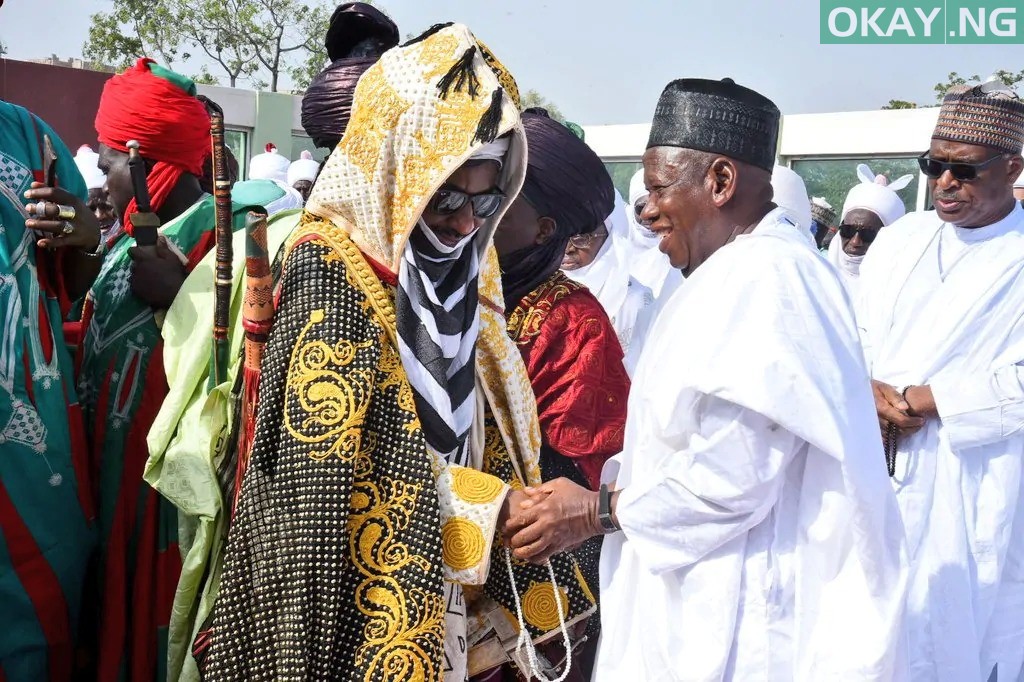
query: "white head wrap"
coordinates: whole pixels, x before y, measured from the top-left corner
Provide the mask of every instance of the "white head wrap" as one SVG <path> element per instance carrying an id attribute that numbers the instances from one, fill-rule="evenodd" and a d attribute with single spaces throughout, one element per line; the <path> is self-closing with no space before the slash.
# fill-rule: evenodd
<path id="1" fill-rule="evenodd" d="M 774 203 L 778 206 L 785 209 L 803 231 L 810 234 L 812 218 L 810 202 L 804 181 L 797 173 L 785 166 L 775 165 L 772 172 L 771 183 L 774 194 Z"/>
<path id="2" fill-rule="evenodd" d="M 105 186 L 106 176 L 98 167 L 98 163 L 99 155 L 88 145 L 82 145 L 77 152 L 74 158 L 74 161 L 85 181 L 87 189 L 101 189 Z"/>
<path id="3" fill-rule="evenodd" d="M 841 222 L 852 210 L 861 209 L 870 211 L 880 218 L 884 226 L 888 226 L 904 215 L 906 210 L 903 200 L 895 193 L 910 184 L 915 176 L 911 174 L 904 175 L 890 184 L 883 175 L 876 176 L 866 164 L 859 164 L 856 171 L 861 182 L 850 190 L 843 207 Z"/>
<path id="4" fill-rule="evenodd" d="M 289 160 L 278 152 L 276 147 L 272 143 L 268 143 L 265 147 L 266 151 L 251 158 L 249 166 L 249 179 L 260 179 L 275 180 L 287 184 L 290 164 Z"/>
<path id="5" fill-rule="evenodd" d="M 476 151 L 471 157 L 472 160 L 489 160 L 496 161 L 501 166 L 510 147 L 510 138 L 505 137 L 497 139 L 490 143 L 486 144 Z"/>
<path id="6" fill-rule="evenodd" d="M 291 163 L 288 169 L 287 176 L 287 184 L 293 187 L 298 181 L 305 180 L 311 182 L 315 181 L 319 168 L 319 163 L 313 159 L 312 154 L 307 150 L 303 150 L 300 155 L 299 159 Z"/>
<path id="7" fill-rule="evenodd" d="M 611 214 L 604 220 L 608 235 L 602 247 L 589 265 L 573 270 L 563 272 L 567 277 L 586 286 L 601 304 L 611 321 L 625 351 L 631 343 L 637 319 L 642 309 L 654 301 L 648 290 L 630 275 L 631 258 L 637 253 L 630 241 L 630 217 L 633 212 L 632 206 L 626 204 L 620 193 L 615 190 L 615 205 Z"/>
<path id="8" fill-rule="evenodd" d="M 268 203 L 265 207 L 268 211 L 268 215 L 272 216 L 278 212 L 296 208 L 302 208 L 304 205 L 304 201 L 300 192 L 290 185 L 274 180 L 274 183 L 285 193 L 280 198 Z"/>

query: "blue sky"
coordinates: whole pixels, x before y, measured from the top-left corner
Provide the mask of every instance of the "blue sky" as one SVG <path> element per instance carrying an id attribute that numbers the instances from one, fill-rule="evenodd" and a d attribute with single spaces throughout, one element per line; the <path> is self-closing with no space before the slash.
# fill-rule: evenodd
<path id="1" fill-rule="evenodd" d="M 567 117 L 585 124 L 647 122 L 663 85 L 677 77 L 732 78 L 771 97 L 786 114 L 875 109 L 894 98 L 933 102 L 932 86 L 951 71 L 984 76 L 1000 68 L 1016 70 L 1024 69 L 1024 45 L 1001 46 L 969 45 L 820 45 L 818 0 L 759 1 L 755 0 L 633 0 L 629 3 L 600 0 L 383 0 L 377 3 L 395 19 L 403 35 L 419 32 L 434 23 L 453 20 L 468 24 L 512 71 L 523 90 L 535 89 L 556 103 Z M 0 11 L 0 39 L 7 43 L 12 58 L 80 56 L 92 13 L 110 8 L 108 0 L 6 0 Z M 38 25 L 45 26 L 45 44 L 39 41 Z"/>

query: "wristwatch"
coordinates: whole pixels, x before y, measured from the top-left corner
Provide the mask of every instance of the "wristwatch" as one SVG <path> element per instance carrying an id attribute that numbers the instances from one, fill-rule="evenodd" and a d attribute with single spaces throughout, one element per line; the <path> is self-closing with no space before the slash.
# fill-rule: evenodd
<path id="1" fill-rule="evenodd" d="M 606 534 L 617 532 L 622 529 L 615 523 L 611 509 L 611 493 L 606 484 L 601 484 L 599 491 L 599 501 L 598 518 L 602 531 Z"/>

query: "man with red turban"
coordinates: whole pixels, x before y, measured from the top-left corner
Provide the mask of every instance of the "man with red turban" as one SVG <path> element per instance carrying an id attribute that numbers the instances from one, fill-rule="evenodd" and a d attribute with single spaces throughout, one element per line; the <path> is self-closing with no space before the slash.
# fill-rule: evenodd
<path id="1" fill-rule="evenodd" d="M 177 509 L 142 481 L 148 451 L 146 437 L 168 390 L 162 355 L 161 320 L 190 271 L 214 245 L 215 210 L 213 197 L 203 191 L 199 180 L 211 148 L 209 114 L 196 96 L 193 81 L 142 58 L 133 67 L 107 81 L 95 121 L 100 144 L 99 169 L 106 173 L 109 198 L 124 229 L 114 230 L 105 243 L 105 262 L 84 306 L 80 384 L 98 499 L 99 554 L 99 643 L 97 679 L 103 682 L 122 679 L 140 682 L 166 678 L 166 629 L 182 564 L 177 543 Z M 145 164 L 152 209 L 161 219 L 160 237 L 155 252 L 134 246 L 132 215 L 138 210 L 131 183 L 126 142 L 137 139 Z M 241 227 L 245 207 L 234 206 L 234 227 Z"/>

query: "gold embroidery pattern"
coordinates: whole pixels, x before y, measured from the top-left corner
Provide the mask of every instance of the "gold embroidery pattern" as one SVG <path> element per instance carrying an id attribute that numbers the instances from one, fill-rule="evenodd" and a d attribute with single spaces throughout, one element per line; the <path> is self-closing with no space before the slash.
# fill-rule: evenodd
<path id="1" fill-rule="evenodd" d="M 363 630 L 365 642 L 356 653 L 356 665 L 367 667 L 363 680 L 431 680 L 440 677 L 435 665 L 444 640 L 444 604 L 440 595 L 415 588 L 406 590 L 394 574 L 411 565 L 429 574 L 431 566 L 423 557 L 411 553 L 407 545 L 396 539 L 397 532 L 406 530 L 415 511 L 422 484 L 409 484 L 385 477 L 380 479 L 380 485 L 367 481 L 357 482 L 351 499 L 352 513 L 348 521 L 350 557 L 357 571 L 365 578 L 356 589 L 356 607 L 369 619 Z"/>
<path id="2" fill-rule="evenodd" d="M 483 561 L 486 545 L 481 529 L 471 521 L 457 517 L 453 517 L 444 524 L 441 534 L 442 550 L 442 556 L 445 563 L 456 571 L 467 570 L 476 566 Z"/>
<path id="3" fill-rule="evenodd" d="M 554 589 L 550 582 L 533 583 L 523 596 L 522 601 L 523 616 L 528 624 L 545 632 L 553 631 L 559 627 L 559 615 L 557 609 L 561 609 L 563 618 L 568 614 L 568 596 L 564 588 L 559 588 L 559 600 L 556 605 Z"/>
<path id="4" fill-rule="evenodd" d="M 577 579 L 584 595 L 591 603 L 596 604 L 597 601 L 588 584 L 584 576 L 583 575 L 578 563 L 574 563 L 573 568 Z"/>
<path id="5" fill-rule="evenodd" d="M 319 461 L 335 456 L 345 460 L 355 457 L 361 448 L 362 426 L 372 396 L 373 374 L 370 370 L 337 371 L 353 363 L 358 351 L 370 347 L 370 342 L 357 344 L 342 340 L 332 347 L 321 340 L 304 341 L 312 328 L 324 321 L 325 311 L 317 310 L 310 314 L 310 318 L 300 334 L 292 354 L 286 381 L 286 395 L 284 415 L 285 427 L 294 438 L 306 444 L 325 444 L 325 449 L 315 449 L 308 452 L 311 458 Z M 294 423 L 293 411 L 304 415 L 298 424 Z"/>
<path id="6" fill-rule="evenodd" d="M 572 281 L 559 271 L 546 280 L 521 300 L 512 313 L 508 316 L 507 329 L 509 336 L 520 346 L 529 344 L 531 340 L 539 334 L 543 323 L 555 305 L 563 298 L 583 288 L 580 284 Z"/>
<path id="7" fill-rule="evenodd" d="M 456 467 L 451 470 L 453 491 L 463 500 L 472 504 L 488 504 L 494 501 L 504 489 L 502 482 L 495 477 L 472 469 L 461 467 Z"/>

